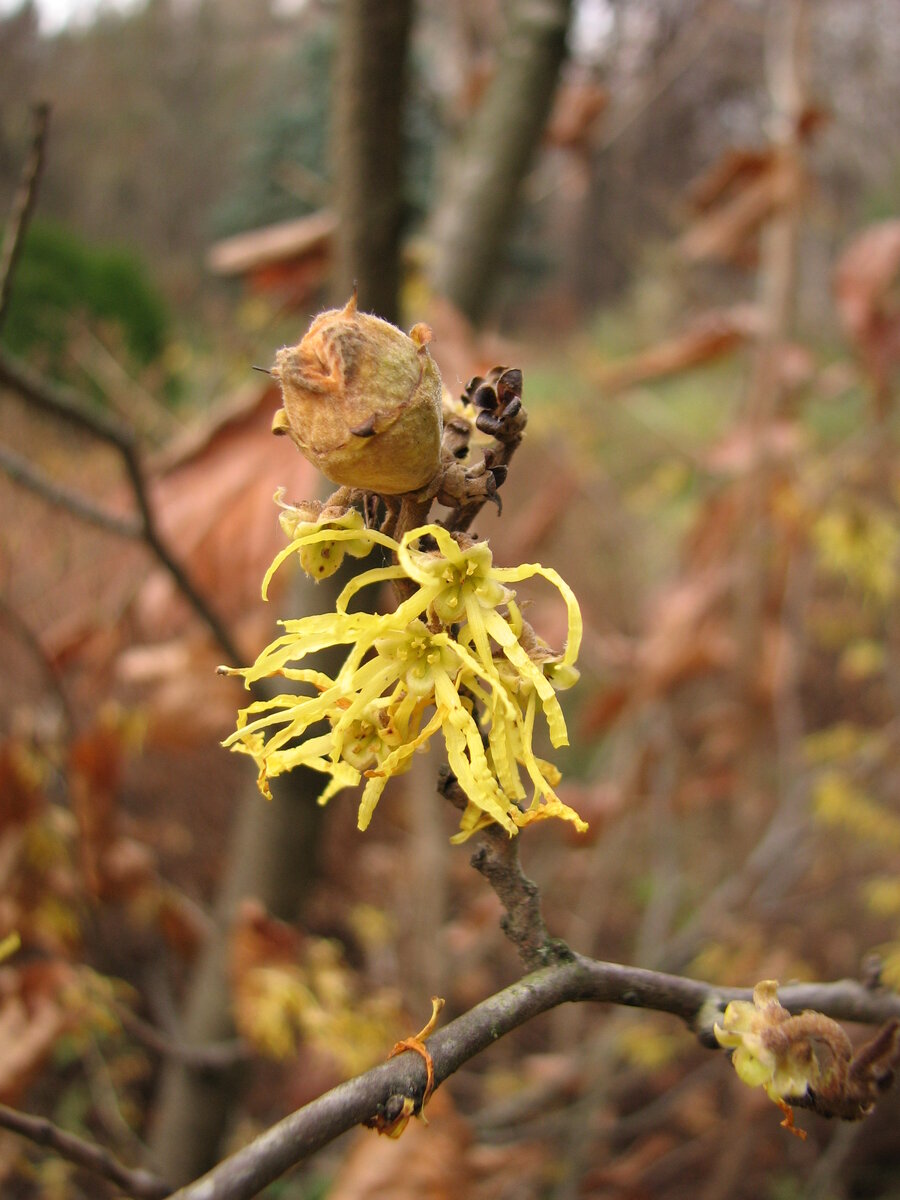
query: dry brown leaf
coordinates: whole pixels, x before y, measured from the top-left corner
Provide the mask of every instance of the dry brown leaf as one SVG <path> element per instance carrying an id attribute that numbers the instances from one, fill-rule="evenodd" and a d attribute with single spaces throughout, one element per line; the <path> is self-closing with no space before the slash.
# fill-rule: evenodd
<path id="1" fill-rule="evenodd" d="M 587 1190 L 586 1194 L 594 1194 L 592 1189 L 599 1189 L 612 1186 L 617 1194 L 633 1197 L 651 1197 L 643 1181 L 643 1175 L 653 1165 L 675 1149 L 679 1140 L 676 1135 L 666 1131 L 655 1131 L 638 1140 L 626 1151 L 609 1163 L 596 1168 L 588 1174 L 585 1183 Z"/>
<path id="2" fill-rule="evenodd" d="M 590 143 L 590 138 L 598 119 L 609 105 L 609 91 L 594 80 L 582 80 L 563 84 L 557 91 L 552 112 L 544 134 L 545 141 L 552 146 L 569 150 L 588 150 Z"/>
<path id="3" fill-rule="evenodd" d="M 259 593 L 260 579 L 283 541 L 272 496 L 283 485 L 290 498 L 314 494 L 320 483 L 312 467 L 289 444 L 270 435 L 271 418 L 280 401 L 276 387 L 268 385 L 245 390 L 150 466 L 150 491 L 159 527 L 174 556 L 225 621 L 233 626 L 246 616 L 264 610 Z M 144 548 L 89 528 L 75 518 L 52 509 L 47 535 L 41 526 L 40 542 L 47 547 L 42 564 L 64 564 L 63 574 L 46 582 L 39 619 L 42 643 L 56 663 L 84 663 L 96 678 L 122 646 L 156 642 L 199 630 L 206 641 L 208 636 L 166 572 L 156 565 Z M 114 473 L 103 498 L 110 508 L 128 511 L 132 500 Z M 93 460 L 85 472 L 95 475 Z M 270 626 L 276 614 L 267 612 Z M 59 540 L 59 553 L 50 553 Z"/>
<path id="4" fill-rule="evenodd" d="M 758 178 L 768 170 L 771 162 L 771 150 L 743 147 L 733 147 L 728 149 L 704 172 L 689 184 L 687 195 L 687 203 L 696 214 L 706 212 L 734 192 L 742 190 L 752 181 Z"/>
<path id="5" fill-rule="evenodd" d="M 715 310 L 697 317 L 685 330 L 623 361 L 602 366 L 593 373 L 597 383 L 608 396 L 627 388 L 661 378 L 714 361 L 730 353 L 756 334 L 759 328 L 758 313 L 752 305 L 740 305 L 730 309 Z"/>
<path id="6" fill-rule="evenodd" d="M 442 296 L 430 297 L 423 318 L 433 331 L 434 339 L 429 345 L 429 350 L 439 368 L 445 388 L 454 396 L 461 394 L 468 380 L 476 374 L 486 375 L 491 367 L 499 363 L 520 362 L 522 357 L 521 352 L 513 343 L 494 334 L 486 334 L 476 331 L 464 315 Z"/>
<path id="7" fill-rule="evenodd" d="M 606 729 L 634 704 L 642 705 L 699 676 L 729 669 L 735 661 L 736 647 L 727 619 L 725 604 L 729 596 L 732 579 L 730 571 L 715 564 L 707 569 L 698 568 L 691 574 L 670 584 L 658 596 L 646 620 L 647 633 L 635 645 L 631 661 L 620 668 L 618 681 L 603 690 L 584 710 L 583 727 L 586 734 L 595 734 Z"/>
<path id="8" fill-rule="evenodd" d="M 217 675 L 216 670 L 223 657 L 221 650 L 211 645 L 202 630 L 191 630 L 182 637 L 165 642 L 126 648 L 115 662 L 115 682 L 146 716 L 147 725 L 146 738 L 154 747 L 189 747 L 221 740 L 233 727 L 235 711 L 247 698 L 238 680 Z M 272 638 L 274 614 L 261 603 L 259 611 L 236 625 L 239 644 L 261 646 Z"/>
<path id="9" fill-rule="evenodd" d="M 763 430 L 756 430 L 745 424 L 732 429 L 710 449 L 706 456 L 705 463 L 710 470 L 736 477 L 746 476 L 756 471 L 762 462 L 782 464 L 795 458 L 806 445 L 805 431 L 799 423 L 786 420 L 772 421 Z"/>
<path id="10" fill-rule="evenodd" d="M 717 198 L 717 202 L 699 216 L 681 239 L 680 246 L 682 253 L 689 262 L 719 260 L 741 264 L 755 261 L 755 239 L 763 225 L 773 214 L 797 202 L 804 188 L 804 177 L 801 165 L 794 159 L 772 153 L 760 170 L 747 176 L 737 175 L 725 193 Z"/>
<path id="11" fill-rule="evenodd" d="M 229 963 L 229 972 L 233 982 L 237 982 L 256 966 L 293 965 L 299 962 L 303 941 L 302 935 L 294 928 L 270 916 L 260 902 L 254 899 L 245 899 L 239 907 L 231 932 Z"/>
<path id="12" fill-rule="evenodd" d="M 694 675 L 728 667 L 734 662 L 735 645 L 723 617 L 722 603 L 728 596 L 731 584 L 731 572 L 721 568 L 698 573 L 673 583 L 660 595 L 648 623 L 649 632 L 638 650 L 639 690 L 643 696 L 661 695 L 677 684 Z"/>
<path id="13" fill-rule="evenodd" d="M 316 472 L 288 441 L 271 436 L 271 422 L 281 398 L 275 385 L 240 395 L 214 423 L 198 432 L 187 446 L 173 450 L 154 483 L 153 498 L 161 529 L 181 562 L 189 567 L 193 581 L 210 598 L 225 621 L 234 622 L 247 611 L 260 607 L 259 586 L 264 572 L 284 540 L 272 498 L 277 487 L 284 486 L 289 500 L 314 495 L 320 485 Z M 138 596 L 137 613 L 146 632 L 165 637 L 184 628 L 184 605 L 168 576 L 156 571 Z"/>
<path id="14" fill-rule="evenodd" d="M 0 832 L 24 825 L 38 814 L 46 803 L 39 775 L 32 767 L 22 746 L 12 738 L 0 742 Z"/>
<path id="15" fill-rule="evenodd" d="M 542 547 L 547 546 L 553 534 L 572 510 L 579 496 L 580 484 L 576 470 L 563 460 L 559 462 L 559 469 L 542 479 L 531 477 L 532 486 L 518 507 L 515 516 L 504 529 L 504 536 L 500 551 L 504 562 L 517 563 L 528 561 L 538 555 Z"/>
<path id="16" fill-rule="evenodd" d="M 856 237 L 842 255 L 835 270 L 834 287 L 837 308 L 843 327 L 879 388 L 887 388 L 889 374 L 900 361 L 900 290 L 897 285 L 900 272 L 900 219 L 892 219 L 869 227 Z"/>
<path id="17" fill-rule="evenodd" d="M 121 735 L 111 724 L 101 723 L 77 738 L 70 747 L 68 779 L 72 806 L 79 828 L 79 847 L 86 886 L 92 895 L 99 897 L 105 892 L 102 862 L 114 839 L 118 820 L 118 794 L 123 766 Z"/>
<path id="18" fill-rule="evenodd" d="M 626 794 L 623 786 L 612 782 L 599 780 L 591 783 L 561 783 L 558 792 L 563 802 L 575 808 L 588 824 L 587 833 L 578 833 L 574 830 L 565 829 L 560 831 L 565 842 L 571 846 L 592 845 L 604 837 L 609 826 L 621 816 L 626 800 Z M 592 712 L 592 720 L 597 718 Z"/>
<path id="19" fill-rule="evenodd" d="M 473 1145 L 468 1158 L 476 1175 L 476 1181 L 466 1200 L 539 1200 L 547 1194 L 547 1187 L 555 1169 L 547 1148 L 536 1140 L 499 1146 L 489 1145 Z"/>
<path id="20" fill-rule="evenodd" d="M 192 960 L 210 933 L 209 920 L 201 910 L 172 888 L 164 888 L 160 892 L 156 917 L 160 931 L 167 944 L 182 960 Z"/>
<path id="21" fill-rule="evenodd" d="M 58 1038 L 70 1024 L 71 1017 L 59 1002 L 59 995 L 63 986 L 72 979 L 72 971 L 64 963 L 33 963 L 25 967 L 7 967 L 0 969 L 0 1102 L 16 1104 L 49 1057 Z"/>

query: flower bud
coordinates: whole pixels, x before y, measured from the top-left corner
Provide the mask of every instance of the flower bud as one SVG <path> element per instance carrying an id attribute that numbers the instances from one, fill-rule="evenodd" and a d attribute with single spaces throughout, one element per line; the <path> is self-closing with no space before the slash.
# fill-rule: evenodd
<path id="1" fill-rule="evenodd" d="M 442 426 L 441 379 L 426 346 L 432 334 L 426 325 L 416 325 L 408 336 L 380 318 L 358 312 L 355 293 L 344 309 L 320 313 L 298 345 L 279 350 L 272 373 L 281 383 L 284 407 L 275 415 L 272 432 L 289 435 L 303 454 L 334 483 L 386 494 L 398 494 L 422 488 L 432 480 L 440 465 Z"/>

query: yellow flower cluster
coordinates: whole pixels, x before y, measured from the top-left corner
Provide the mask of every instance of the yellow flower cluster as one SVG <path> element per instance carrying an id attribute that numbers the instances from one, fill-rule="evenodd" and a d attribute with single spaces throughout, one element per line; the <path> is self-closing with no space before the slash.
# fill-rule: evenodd
<path id="1" fill-rule="evenodd" d="M 233 985 L 233 1012 L 238 1031 L 260 1055 L 278 1061 L 290 1058 L 304 1043 L 332 1056 L 346 1078 L 366 1070 L 384 1056 L 384 1048 L 403 1021 L 397 996 L 389 989 L 377 988 L 364 995 L 355 994 L 352 975 L 337 946 L 326 939 L 309 939 L 302 952 L 302 962 L 252 965 Z"/>
<path id="2" fill-rule="evenodd" d="M 846 580 L 848 584 L 883 604 L 890 602 L 896 595 L 898 582 L 896 564 L 900 538 L 900 529 L 891 513 L 877 506 L 868 506 L 845 499 L 822 512 L 813 525 L 812 538 L 822 567 L 831 574 Z"/>
<path id="3" fill-rule="evenodd" d="M 305 686 L 312 694 L 287 693 L 253 703 L 239 713 L 237 730 L 223 744 L 251 755 L 258 764 L 260 791 L 269 796 L 269 780 L 302 764 L 330 776 L 320 804 L 341 789 L 364 782 L 358 825 L 365 830 L 388 779 L 407 770 L 414 752 L 440 731 L 444 739 L 449 764 L 468 800 L 455 840 L 461 841 L 483 826 L 496 822 L 511 835 L 534 820 L 552 816 L 567 819 L 581 831 L 586 825 L 554 792 L 560 772 L 533 752 L 532 741 L 538 716 L 543 715 L 554 747 L 568 744 L 565 721 L 555 692 L 574 683 L 582 626 L 575 595 L 556 572 L 536 564 L 507 568 L 494 567 L 489 546 L 431 524 L 412 530 L 399 541 L 365 527 L 359 514 L 349 509 L 332 520 L 294 520 L 287 511 L 281 521 L 292 540 L 276 558 L 262 583 L 264 596 L 273 573 L 293 553 L 316 579 L 334 571 L 346 552 L 359 557 L 378 545 L 391 550 L 395 565 L 363 571 L 344 588 L 332 613 L 281 622 L 285 633 L 265 649 L 252 667 L 227 672 L 244 677 L 246 684 L 277 676 Z M 510 584 L 537 575 L 556 586 L 568 610 L 568 634 L 564 653 L 554 654 L 523 619 Z M 388 615 L 348 610 L 351 601 L 364 587 L 395 581 L 405 598 Z M 309 655 L 335 644 L 351 647 L 336 677 L 299 665 Z M 530 801 L 522 781 L 523 772 L 530 784 Z"/>

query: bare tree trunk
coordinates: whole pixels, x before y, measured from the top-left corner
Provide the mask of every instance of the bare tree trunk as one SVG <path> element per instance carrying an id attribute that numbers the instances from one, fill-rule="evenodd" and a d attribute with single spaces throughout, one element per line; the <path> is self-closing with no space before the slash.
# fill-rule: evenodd
<path id="1" fill-rule="evenodd" d="M 360 308 L 397 323 L 399 313 L 400 239 L 402 228 L 402 113 L 406 80 L 406 62 L 413 0 L 341 0 L 338 23 L 338 51 L 334 99 L 335 203 L 339 218 L 336 300 L 345 301 L 354 282 L 358 284 Z"/>
<path id="2" fill-rule="evenodd" d="M 396 322 L 398 314 L 402 144 L 401 117 L 412 0 L 343 0 L 340 12 L 335 100 L 336 200 L 340 221 L 337 287 L 340 300 L 345 300 L 354 280 L 358 282 L 361 307 Z M 218 906 L 216 929 L 190 984 L 181 1035 L 186 1044 L 199 1046 L 233 1036 L 227 969 L 228 935 L 236 909 L 244 897 L 257 896 L 275 916 L 295 920 L 314 874 L 320 812 L 315 803 L 323 779 L 311 771 L 296 771 L 273 785 L 274 802 L 266 804 L 255 791 L 241 802 Z M 196 1177 L 217 1162 L 219 1148 L 242 1084 L 240 1069 L 209 1074 L 175 1063 L 164 1069 L 152 1146 L 159 1170 L 177 1185 Z M 342 572 L 316 588 L 316 611 L 329 608 L 347 577 Z"/>
<path id="3" fill-rule="evenodd" d="M 272 782 L 273 802 L 264 801 L 254 786 L 240 797 L 217 907 L 215 927 L 190 983 L 179 1038 L 186 1045 L 199 1047 L 234 1037 L 227 969 L 229 935 L 236 911 L 244 897 L 257 897 L 273 915 L 292 922 L 296 919 L 315 877 L 321 810 L 315 802 L 324 785 L 322 776 L 304 768 Z M 242 1090 L 243 1072 L 239 1067 L 208 1072 L 174 1060 L 163 1068 L 151 1141 L 154 1162 L 164 1177 L 176 1185 L 191 1181 L 220 1159 L 220 1144 Z M 303 615 L 296 608 L 327 609 L 349 577 L 343 571 L 315 587 L 303 578 L 301 599 L 292 615 Z M 320 667 L 326 671 L 339 665 L 322 660 Z"/>
<path id="4" fill-rule="evenodd" d="M 738 598 L 741 652 L 738 671 L 738 687 L 755 686 L 762 654 L 763 622 L 770 532 L 767 511 L 772 472 L 765 438 L 772 422 L 782 415 L 784 386 L 778 371 L 779 356 L 792 333 L 798 281 L 798 251 L 804 195 L 804 153 L 800 121 L 808 98 L 809 48 L 809 14 L 805 0 L 771 0 L 768 14 L 767 79 L 771 102 L 769 122 L 782 193 L 779 208 L 763 229 L 758 287 L 758 305 L 763 324 L 755 353 L 746 401 L 748 422 L 758 452 L 748 487 L 745 527 L 745 555 Z"/>
<path id="5" fill-rule="evenodd" d="M 550 111 L 565 51 L 573 0 L 515 0 L 510 6 L 508 30 L 493 80 L 453 164 L 435 220 L 436 259 L 432 285 L 472 322 L 478 324 L 487 310 L 492 276 L 514 220 L 520 188 Z"/>

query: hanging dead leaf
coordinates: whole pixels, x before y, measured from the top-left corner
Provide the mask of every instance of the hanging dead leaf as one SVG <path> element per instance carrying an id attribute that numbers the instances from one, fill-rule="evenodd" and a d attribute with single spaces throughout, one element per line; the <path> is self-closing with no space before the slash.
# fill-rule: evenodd
<path id="1" fill-rule="evenodd" d="M 685 330 L 626 360 L 602 366 L 594 372 L 595 380 L 608 397 L 625 389 L 715 361 L 729 354 L 755 336 L 759 329 L 758 313 L 753 305 L 740 305 L 733 308 L 712 311 L 697 317 Z"/>
<path id="2" fill-rule="evenodd" d="M 879 392 L 887 392 L 891 374 L 900 362 L 900 225 L 900 219 L 892 219 L 868 227 L 852 241 L 839 260 L 834 277 L 835 299 L 840 320 Z"/>
<path id="3" fill-rule="evenodd" d="M 209 919 L 198 908 L 173 888 L 162 888 L 158 898 L 157 920 L 160 930 L 166 942 L 182 960 L 192 960 L 210 933 Z"/>
<path id="4" fill-rule="evenodd" d="M 90 894 L 99 899 L 122 899 L 131 895 L 154 875 L 154 858 L 150 851 L 136 843 L 123 843 L 120 837 L 119 797 L 127 758 L 140 742 L 143 731 L 141 717 L 110 704 L 102 709 L 94 726 L 79 736 L 70 746 L 68 780 L 72 806 L 79 828 L 79 850 L 86 885 Z"/>
<path id="5" fill-rule="evenodd" d="M 733 428 L 708 451 L 705 461 L 710 470 L 734 477 L 747 476 L 758 470 L 761 464 L 783 464 L 794 460 L 807 443 L 805 431 L 797 421 L 780 420 L 771 422 L 761 431 L 742 424 Z"/>
<path id="6" fill-rule="evenodd" d="M 0 742 L 0 834 L 11 828 L 24 825 L 38 814 L 46 803 L 42 785 L 42 770 L 23 744 L 12 738 Z"/>
<path id="7" fill-rule="evenodd" d="M 558 89 L 549 121 L 544 134 L 545 141 L 550 145 L 567 150 L 586 151 L 590 145 L 590 138 L 598 119 L 609 104 L 609 91 L 595 81 L 589 79 L 565 83 Z"/>
<path id="8" fill-rule="evenodd" d="M 733 164 L 722 172 L 722 178 L 701 185 L 699 192 L 707 202 L 680 242 L 681 253 L 690 262 L 716 260 L 751 266 L 756 257 L 756 238 L 763 225 L 776 213 L 796 204 L 803 194 L 805 179 L 802 165 L 793 154 L 769 150 L 754 156 L 745 164 Z"/>
<path id="9" fill-rule="evenodd" d="M 719 569 L 689 576 L 665 589 L 657 603 L 654 616 L 648 621 L 649 632 L 639 650 L 639 693 L 644 696 L 659 696 L 690 677 L 728 668 L 734 663 L 735 645 L 724 616 L 723 605 L 730 589 L 730 571 Z"/>
<path id="10" fill-rule="evenodd" d="M 295 928 L 270 916 L 260 902 L 254 899 L 245 899 L 240 905 L 231 933 L 229 969 L 232 979 L 238 979 L 255 966 L 294 965 L 299 961 L 304 938 Z"/>
<path id="11" fill-rule="evenodd" d="M 72 968 L 60 962 L 41 962 L 19 967 L 0 968 L 0 1102 L 16 1104 L 45 1064 L 61 1034 L 70 1026 L 72 1017 L 60 1002 L 60 991 L 75 977 Z"/>
<path id="12" fill-rule="evenodd" d="M 743 189 L 751 182 L 757 179 L 768 170 L 772 153 L 766 148 L 730 147 L 707 170 L 690 183 L 685 197 L 690 208 L 696 214 L 707 212 L 727 197 Z"/>

